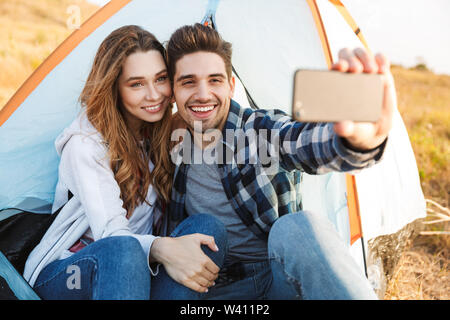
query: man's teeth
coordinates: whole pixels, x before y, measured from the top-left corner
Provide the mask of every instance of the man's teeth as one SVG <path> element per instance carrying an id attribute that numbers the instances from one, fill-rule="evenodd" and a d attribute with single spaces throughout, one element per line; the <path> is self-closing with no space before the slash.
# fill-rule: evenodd
<path id="1" fill-rule="evenodd" d="M 160 106 L 161 105 L 156 105 L 158 106 L 147 107 L 144 109 L 151 111 L 158 109 Z"/>
<path id="2" fill-rule="evenodd" d="M 210 106 L 206 107 L 191 107 L 191 109 L 195 112 L 206 112 L 210 111 L 214 109 L 214 106 Z"/>

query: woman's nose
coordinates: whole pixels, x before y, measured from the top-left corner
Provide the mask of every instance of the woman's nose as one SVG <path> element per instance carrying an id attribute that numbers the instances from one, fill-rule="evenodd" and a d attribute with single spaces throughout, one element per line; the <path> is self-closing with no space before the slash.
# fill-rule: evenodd
<path id="1" fill-rule="evenodd" d="M 157 89 L 156 89 L 154 85 L 151 84 L 147 86 L 146 99 L 150 101 L 153 101 L 158 100 L 161 95 Z"/>

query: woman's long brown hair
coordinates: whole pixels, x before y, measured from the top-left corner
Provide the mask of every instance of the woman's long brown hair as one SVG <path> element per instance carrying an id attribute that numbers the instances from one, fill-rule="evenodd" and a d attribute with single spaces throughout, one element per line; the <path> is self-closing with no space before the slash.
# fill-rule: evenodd
<path id="1" fill-rule="evenodd" d="M 121 74 L 123 65 L 127 57 L 136 52 L 146 52 L 150 50 L 156 50 L 160 52 L 166 62 L 166 53 L 164 48 L 154 35 L 137 26 L 124 26 L 112 32 L 101 44 L 95 57 L 92 68 L 80 97 L 81 104 L 85 107 L 88 119 L 102 136 L 108 148 L 111 168 L 120 189 L 123 206 L 127 211 L 127 217 L 130 217 L 136 207 L 145 201 L 149 185 L 152 183 L 161 201 L 168 203 L 170 199 L 174 166 L 170 160 L 169 145 L 172 110 L 172 104 L 167 108 L 162 119 L 153 123 L 145 122 L 141 130 L 141 135 L 146 143 L 142 145 L 127 126 L 123 116 L 123 109 L 119 93 L 118 79 Z M 149 166 L 149 159 L 153 162 L 154 168 L 150 173 Z"/>

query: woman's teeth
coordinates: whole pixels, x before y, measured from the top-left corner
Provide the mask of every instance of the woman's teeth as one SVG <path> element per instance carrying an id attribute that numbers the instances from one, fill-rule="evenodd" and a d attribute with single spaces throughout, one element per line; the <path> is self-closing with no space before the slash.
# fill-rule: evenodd
<path id="1" fill-rule="evenodd" d="M 158 109 L 159 107 L 160 109 L 160 105 L 156 105 L 158 106 L 146 107 L 145 108 L 146 110 L 153 111 Z"/>

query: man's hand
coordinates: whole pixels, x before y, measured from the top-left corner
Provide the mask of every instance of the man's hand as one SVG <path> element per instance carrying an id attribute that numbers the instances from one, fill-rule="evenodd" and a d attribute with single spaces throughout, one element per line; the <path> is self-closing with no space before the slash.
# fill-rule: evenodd
<path id="1" fill-rule="evenodd" d="M 350 145 L 359 150 L 367 150 L 375 148 L 381 144 L 387 137 L 392 125 L 393 111 L 397 104 L 396 95 L 393 78 L 390 72 L 390 65 L 386 57 L 382 54 L 372 55 L 364 49 L 359 48 L 352 51 L 348 49 L 342 49 L 339 53 L 339 60 L 332 66 L 332 70 L 354 73 L 376 73 L 384 75 L 384 94 L 382 110 L 380 119 L 376 123 L 368 122 L 364 122 L 342 121 L 335 123 L 334 128 L 336 134 L 346 139 Z"/>
<path id="2" fill-rule="evenodd" d="M 219 251 L 212 236 L 197 233 L 189 235 L 173 238 L 169 237 L 157 238 L 153 243 L 151 251 L 151 257 L 158 262 L 162 263 L 170 277 L 179 283 L 195 291 L 202 293 L 207 292 L 207 288 L 213 286 L 214 280 L 218 277 L 219 267 L 201 250 L 201 245 L 207 245 L 212 251 Z"/>

